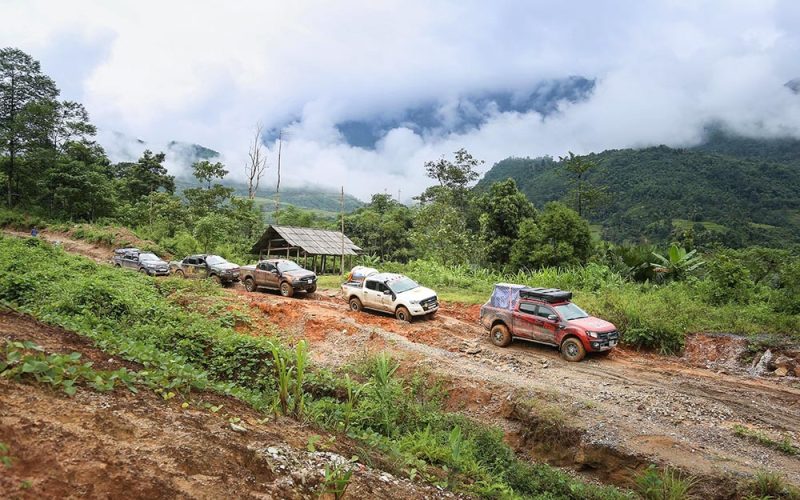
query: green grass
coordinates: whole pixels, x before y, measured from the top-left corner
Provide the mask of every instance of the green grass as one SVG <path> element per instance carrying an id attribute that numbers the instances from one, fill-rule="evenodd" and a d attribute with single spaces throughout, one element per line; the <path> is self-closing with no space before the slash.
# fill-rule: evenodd
<path id="1" fill-rule="evenodd" d="M 761 431 L 750 429 L 741 425 L 735 425 L 732 430 L 736 436 L 755 442 L 763 446 L 777 450 L 789 456 L 796 456 L 800 455 L 800 447 L 794 445 L 789 437 L 786 436 L 779 440 L 774 439 Z"/>

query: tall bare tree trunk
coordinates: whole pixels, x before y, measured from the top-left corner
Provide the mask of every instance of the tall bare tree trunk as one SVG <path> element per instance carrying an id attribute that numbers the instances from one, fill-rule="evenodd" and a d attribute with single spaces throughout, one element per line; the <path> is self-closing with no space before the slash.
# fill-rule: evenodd
<path id="1" fill-rule="evenodd" d="M 256 126 L 254 139 L 248 154 L 249 160 L 245 167 L 248 180 L 248 199 L 255 199 L 261 179 L 267 167 L 266 158 L 262 145 L 262 139 L 263 125 L 259 122 Z"/>

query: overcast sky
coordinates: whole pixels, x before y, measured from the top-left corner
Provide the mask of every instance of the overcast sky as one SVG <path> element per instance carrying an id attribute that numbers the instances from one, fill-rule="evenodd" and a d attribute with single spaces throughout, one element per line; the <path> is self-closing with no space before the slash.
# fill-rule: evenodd
<path id="1" fill-rule="evenodd" d="M 232 175 L 241 176 L 248 143 L 255 123 L 288 129 L 290 140 L 282 152 L 283 180 L 292 184 L 344 185 L 347 192 L 365 199 L 373 192 L 416 194 L 428 184 L 422 163 L 464 147 L 486 162 L 484 170 L 507 156 L 559 155 L 654 144 L 687 145 L 697 141 L 703 124 L 721 119 L 743 134 L 800 136 L 800 98 L 782 85 L 800 74 L 800 3 L 796 1 L 546 1 L 256 1 L 68 1 L 3 0 L 0 4 L 0 46 L 17 46 L 42 62 L 43 70 L 55 79 L 65 98 L 83 101 L 96 125 L 159 145 L 175 140 L 197 143 L 220 151 Z M 377 117 L 429 102 L 441 103 L 443 113 L 465 93 L 531 88 L 540 82 L 577 75 L 596 80 L 595 90 L 586 101 L 562 103 L 557 113 L 543 117 L 535 112 L 494 112 L 482 126 L 459 132 L 444 130 L 421 134 L 403 126 L 388 131 L 373 150 L 350 146 L 334 126 L 341 121 Z M 275 144 L 269 144 L 271 179 L 275 173 Z"/>

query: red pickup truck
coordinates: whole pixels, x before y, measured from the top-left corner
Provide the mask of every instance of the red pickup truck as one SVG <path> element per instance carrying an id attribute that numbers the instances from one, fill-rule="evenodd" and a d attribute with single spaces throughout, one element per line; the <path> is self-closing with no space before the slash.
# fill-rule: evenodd
<path id="1" fill-rule="evenodd" d="M 568 361 L 576 362 L 582 360 L 588 352 L 607 353 L 616 346 L 619 340 L 619 333 L 612 323 L 589 315 L 571 301 L 572 293 L 556 289 L 533 288 L 512 284 L 496 284 L 491 298 L 481 308 L 480 315 L 483 326 L 490 331 L 491 341 L 497 346 L 506 347 L 516 338 L 559 347 L 562 357 Z"/>

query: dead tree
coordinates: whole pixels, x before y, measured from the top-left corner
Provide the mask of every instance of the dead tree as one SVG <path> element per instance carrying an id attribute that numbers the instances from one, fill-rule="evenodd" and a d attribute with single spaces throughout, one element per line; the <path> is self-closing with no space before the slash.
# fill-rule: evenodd
<path id="1" fill-rule="evenodd" d="M 262 137 L 263 125 L 259 122 L 256 126 L 256 130 L 253 142 L 249 150 L 248 157 L 248 162 L 245 167 L 248 180 L 248 199 L 254 199 L 256 195 L 259 186 L 260 180 L 263 176 L 267 166 L 266 159 L 266 155 L 262 146 Z"/>

